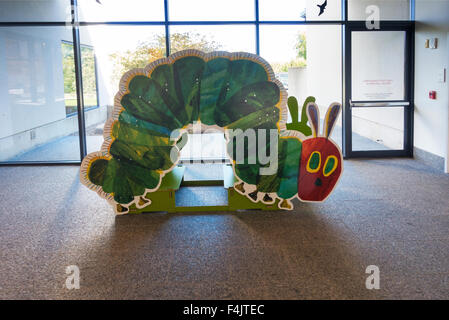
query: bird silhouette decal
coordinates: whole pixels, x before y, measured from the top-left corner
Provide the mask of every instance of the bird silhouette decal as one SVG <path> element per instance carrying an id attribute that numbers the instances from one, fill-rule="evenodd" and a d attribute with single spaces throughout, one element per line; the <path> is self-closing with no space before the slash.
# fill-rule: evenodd
<path id="1" fill-rule="evenodd" d="M 327 0 L 325 0 L 325 2 L 323 4 L 319 5 L 320 4 L 316 5 L 320 8 L 320 11 L 318 15 L 319 16 L 324 13 L 325 10 L 327 5 Z"/>

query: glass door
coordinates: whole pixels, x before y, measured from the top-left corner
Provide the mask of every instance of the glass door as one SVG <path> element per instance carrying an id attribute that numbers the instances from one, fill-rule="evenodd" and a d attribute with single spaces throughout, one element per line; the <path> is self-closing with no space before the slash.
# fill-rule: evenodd
<path id="1" fill-rule="evenodd" d="M 412 134 L 413 114 L 413 101 L 412 86 L 413 82 L 412 43 L 412 25 L 408 23 L 397 23 L 383 24 L 381 29 L 375 30 L 368 30 L 364 24 L 350 23 L 346 26 L 345 35 L 345 84 L 344 129 L 343 150 L 346 158 L 357 157 L 373 157 L 412 156 L 413 150 Z"/>

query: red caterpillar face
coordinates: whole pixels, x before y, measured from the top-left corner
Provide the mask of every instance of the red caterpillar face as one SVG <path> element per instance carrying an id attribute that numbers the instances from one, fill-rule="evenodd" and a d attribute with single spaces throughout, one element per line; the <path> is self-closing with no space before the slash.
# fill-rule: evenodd
<path id="1" fill-rule="evenodd" d="M 298 197 L 304 201 L 324 201 L 334 188 L 342 172 L 342 160 L 340 151 L 333 142 L 326 138 L 322 137 L 308 139 L 303 141 L 301 158 L 300 163 L 300 170 L 298 180 Z"/>
<path id="2" fill-rule="evenodd" d="M 300 167 L 298 179 L 298 196 L 300 200 L 319 202 L 325 200 L 334 188 L 342 172 L 342 154 L 338 147 L 329 138 L 339 114 L 341 108 L 341 104 L 335 103 L 331 104 L 324 118 L 324 123 L 323 136 L 318 136 L 319 128 L 319 110 L 315 103 L 309 103 L 307 106 L 307 113 L 312 129 L 313 137 L 303 141 L 300 163 Z"/>

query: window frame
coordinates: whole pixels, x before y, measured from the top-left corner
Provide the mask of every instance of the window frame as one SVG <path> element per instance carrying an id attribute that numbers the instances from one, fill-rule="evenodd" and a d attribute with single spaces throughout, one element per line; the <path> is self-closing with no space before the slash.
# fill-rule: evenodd
<path id="1" fill-rule="evenodd" d="M 61 26 L 70 27 L 72 31 L 72 43 L 74 47 L 75 72 L 76 80 L 77 106 L 77 112 L 72 115 L 78 115 L 78 121 L 80 145 L 80 161 L 40 161 L 0 162 L 0 166 L 7 165 L 43 165 L 80 164 L 82 160 L 87 154 L 86 139 L 85 116 L 85 112 L 94 108 L 85 108 L 83 93 L 82 74 L 81 47 L 79 30 L 79 26 L 106 25 L 153 25 L 164 26 L 165 30 L 165 35 L 166 55 L 169 56 L 171 52 L 170 47 L 170 26 L 179 25 L 255 25 L 255 33 L 254 37 L 256 54 L 260 54 L 260 48 L 259 25 L 338 25 L 342 26 L 342 41 L 341 45 L 342 55 L 342 97 L 343 109 L 345 104 L 345 83 L 350 75 L 348 75 L 345 69 L 345 50 L 346 46 L 345 33 L 346 26 L 350 24 L 361 24 L 366 21 L 348 21 L 348 0 L 341 0 L 341 20 L 318 20 L 272 21 L 260 20 L 259 13 L 259 0 L 254 0 L 254 9 L 255 11 L 254 20 L 242 21 L 227 21 L 223 20 L 215 21 L 171 21 L 169 18 L 169 0 L 159 0 L 164 2 L 164 21 L 109 21 L 89 22 L 79 21 L 78 14 L 78 5 L 77 0 L 65 0 L 70 1 L 71 9 L 70 21 L 6 22 L 0 22 L 0 27 L 14 27 Z M 388 23 L 393 24 L 406 24 L 414 27 L 415 13 L 415 0 L 410 0 L 410 5 L 409 20 L 405 20 L 397 21 L 389 20 Z M 99 105 L 99 98 L 97 66 L 97 62 L 95 59 L 95 74 L 97 97 L 97 108 Z M 342 130 L 344 134 L 345 126 L 342 125 Z"/>

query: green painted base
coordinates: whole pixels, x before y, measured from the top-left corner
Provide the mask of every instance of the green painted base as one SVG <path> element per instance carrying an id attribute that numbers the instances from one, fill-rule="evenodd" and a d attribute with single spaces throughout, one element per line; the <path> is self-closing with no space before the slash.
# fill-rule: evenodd
<path id="1" fill-rule="evenodd" d="M 190 212 L 213 211 L 259 210 L 278 210 L 278 199 L 273 205 L 267 205 L 260 202 L 254 203 L 246 197 L 234 190 L 233 186 L 235 181 L 235 177 L 231 166 L 224 164 L 223 169 L 224 180 L 190 181 L 184 183 L 183 179 L 185 168 L 181 166 L 177 167 L 163 178 L 162 183 L 158 191 L 146 195 L 147 199 L 151 200 L 151 205 L 139 210 L 134 204 L 129 208 L 129 213 L 134 214 L 148 212 Z M 222 186 L 228 190 L 228 204 L 216 206 L 176 206 L 175 197 L 175 192 L 182 186 Z"/>

